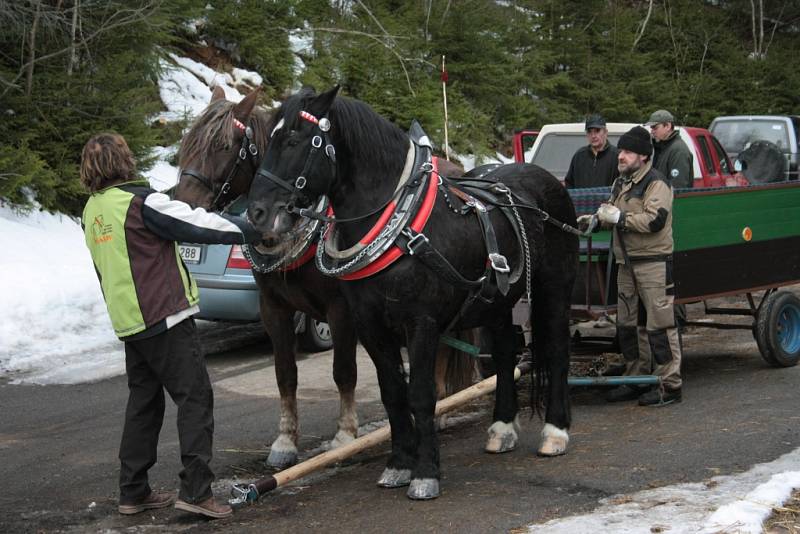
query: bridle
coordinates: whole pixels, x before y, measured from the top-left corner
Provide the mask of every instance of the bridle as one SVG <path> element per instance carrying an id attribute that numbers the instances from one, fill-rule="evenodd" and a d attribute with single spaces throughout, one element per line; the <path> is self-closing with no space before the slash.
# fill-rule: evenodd
<path id="1" fill-rule="evenodd" d="M 233 181 L 239 170 L 242 162 L 249 161 L 253 169 L 258 169 L 259 165 L 258 156 L 258 149 L 256 145 L 253 141 L 253 132 L 251 126 L 246 126 L 240 121 L 234 118 L 234 126 L 244 132 L 240 148 L 234 164 L 228 173 L 222 185 L 212 201 L 210 207 L 211 211 L 216 211 L 225 208 L 233 199 L 223 202 L 232 188 Z M 213 193 L 216 191 L 212 180 L 201 173 L 192 169 L 185 169 L 181 171 L 180 179 L 185 175 L 196 180 Z"/>
<path id="2" fill-rule="evenodd" d="M 318 118 L 305 111 L 300 111 L 299 116 L 303 119 L 314 124 L 319 131 L 311 139 L 311 146 L 302 170 L 293 183 L 276 175 L 265 169 L 259 168 L 256 176 L 261 175 L 291 193 L 289 201 L 286 208 L 289 213 L 296 213 L 309 218 L 311 210 L 304 208 L 297 208 L 298 203 L 304 206 L 310 205 L 311 201 L 304 191 L 307 184 L 306 176 L 311 169 L 321 151 L 326 155 L 334 166 L 334 174 L 336 160 L 335 149 L 327 137 L 331 127 L 331 123 L 327 117 Z M 273 129 L 273 135 L 278 128 Z"/>

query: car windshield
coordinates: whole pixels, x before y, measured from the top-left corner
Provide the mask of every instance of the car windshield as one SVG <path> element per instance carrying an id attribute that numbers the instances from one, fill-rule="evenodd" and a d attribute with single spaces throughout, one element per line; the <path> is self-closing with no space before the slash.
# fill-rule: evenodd
<path id="1" fill-rule="evenodd" d="M 573 133 L 553 133 L 543 136 L 532 162 L 547 170 L 562 181 L 565 177 L 572 158 L 577 150 L 588 144 L 585 134 L 581 132 Z M 608 141 L 615 146 L 621 134 L 617 135 L 609 133 Z"/>
<path id="2" fill-rule="evenodd" d="M 779 147 L 782 152 L 788 153 L 790 148 L 787 130 L 785 122 L 781 120 L 758 119 L 754 120 L 725 120 L 717 122 L 713 126 L 712 131 L 728 153 L 737 154 L 748 148 L 753 141 L 765 140 L 773 143 Z"/>

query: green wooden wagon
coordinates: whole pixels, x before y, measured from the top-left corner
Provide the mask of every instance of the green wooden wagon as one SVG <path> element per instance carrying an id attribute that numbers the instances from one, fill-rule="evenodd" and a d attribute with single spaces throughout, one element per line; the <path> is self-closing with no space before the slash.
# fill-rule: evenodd
<path id="1" fill-rule="evenodd" d="M 706 316 L 751 316 L 753 322 L 743 325 L 719 320 L 691 322 L 687 325 L 728 329 L 751 328 L 763 358 L 773 366 L 794 366 L 800 361 L 800 299 L 792 292 L 781 288 L 800 283 L 800 182 L 793 181 L 744 187 L 680 190 L 676 194 L 673 209 L 675 303 L 703 302 Z M 614 260 L 609 253 L 610 231 L 597 233 L 582 242 L 580 275 L 573 294 L 573 316 L 593 318 L 615 312 L 616 290 Z M 578 214 L 591 213 L 610 195 L 607 188 L 571 190 Z M 745 305 L 741 307 L 720 307 L 709 304 L 710 299 L 740 295 Z"/>

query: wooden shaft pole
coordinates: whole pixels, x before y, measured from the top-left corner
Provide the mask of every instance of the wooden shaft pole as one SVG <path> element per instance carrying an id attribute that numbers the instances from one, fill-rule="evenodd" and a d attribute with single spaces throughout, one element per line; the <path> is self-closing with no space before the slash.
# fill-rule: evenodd
<path id="1" fill-rule="evenodd" d="M 343 446 L 325 452 L 289 468 L 253 483 L 259 495 L 267 492 L 296 480 L 333 463 L 339 462 L 389 439 L 391 435 L 390 425 L 386 426 L 366 434 Z M 465 404 L 470 401 L 492 392 L 496 389 L 497 376 L 495 375 L 437 402 L 435 412 L 436 416 L 449 412 Z M 515 381 L 519 379 L 522 373 L 529 369 L 523 365 L 515 368 L 514 377 Z"/>

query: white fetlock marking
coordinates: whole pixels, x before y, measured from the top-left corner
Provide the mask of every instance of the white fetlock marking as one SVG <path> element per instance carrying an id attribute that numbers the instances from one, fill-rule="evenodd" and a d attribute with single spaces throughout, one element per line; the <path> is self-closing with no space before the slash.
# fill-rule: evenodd
<path id="1" fill-rule="evenodd" d="M 330 448 L 335 449 L 354 441 L 355 437 L 349 433 L 343 430 L 339 430 L 334 438 L 330 443 Z"/>
<path id="2" fill-rule="evenodd" d="M 488 430 L 489 438 L 486 443 L 485 450 L 492 453 L 499 453 L 511 451 L 516 447 L 518 440 L 518 432 L 519 426 L 518 420 L 516 416 L 514 421 L 507 423 L 500 421 L 495 421 Z"/>
<path id="3" fill-rule="evenodd" d="M 285 434 L 280 434 L 278 438 L 275 440 L 271 446 L 271 450 L 278 452 L 284 453 L 291 452 L 297 453 L 297 448 L 294 442 L 289 435 Z"/>
<path id="4" fill-rule="evenodd" d="M 538 453 L 543 456 L 556 456 L 565 454 L 569 440 L 569 436 L 567 431 L 559 428 L 547 422 L 542 431 L 542 441 Z"/>

